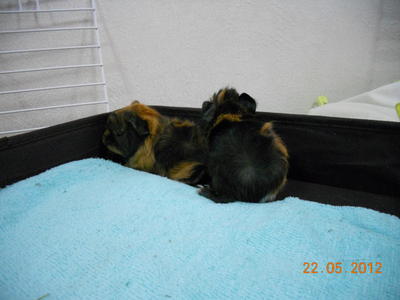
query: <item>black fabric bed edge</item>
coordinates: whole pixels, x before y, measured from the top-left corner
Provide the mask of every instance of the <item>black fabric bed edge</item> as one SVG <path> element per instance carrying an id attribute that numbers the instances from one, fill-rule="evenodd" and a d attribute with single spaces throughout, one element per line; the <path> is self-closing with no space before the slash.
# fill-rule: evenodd
<path id="1" fill-rule="evenodd" d="M 294 196 L 314 201 L 336 205 L 349 205 L 366 207 L 400 216 L 400 123 L 286 114 L 259 112 L 256 117 L 266 121 L 273 121 L 275 129 L 287 144 L 290 154 L 290 164 L 289 183 L 279 197 Z M 75 160 L 91 157 L 106 157 L 106 152 L 101 142 L 102 135 L 107 114 L 106 113 L 23 134 L 0 139 L 0 188 L 36 174 L 58 165 Z M 196 120 L 199 116 L 199 109 L 161 106 L 152 106 L 166 115 Z"/>

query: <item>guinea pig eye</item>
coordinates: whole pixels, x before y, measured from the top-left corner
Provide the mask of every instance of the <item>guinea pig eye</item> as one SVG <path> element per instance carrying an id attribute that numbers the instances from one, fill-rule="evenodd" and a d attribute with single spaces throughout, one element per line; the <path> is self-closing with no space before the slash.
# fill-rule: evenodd
<path id="1" fill-rule="evenodd" d="M 119 128 L 114 128 L 116 129 L 112 132 L 117 136 L 121 136 L 125 134 L 125 129 L 121 127 L 117 127 Z"/>
<path id="2" fill-rule="evenodd" d="M 117 124 L 113 123 L 110 129 L 111 129 L 112 132 L 114 136 L 120 136 L 124 135 L 126 131 L 125 126 L 126 128 L 126 125 L 122 123 L 123 124 Z"/>

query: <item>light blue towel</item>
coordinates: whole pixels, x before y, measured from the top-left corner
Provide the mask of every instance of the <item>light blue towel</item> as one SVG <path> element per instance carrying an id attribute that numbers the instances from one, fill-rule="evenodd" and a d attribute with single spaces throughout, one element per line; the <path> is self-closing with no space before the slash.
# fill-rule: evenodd
<path id="1" fill-rule="evenodd" d="M 157 176 L 126 168 L 108 161 L 99 159 L 87 159 L 59 166 L 48 171 L 0 190 L 0 299 L 123 299 L 364 299 L 400 299 L 400 218 L 363 208 L 335 207 L 292 198 L 277 202 L 262 204 L 237 203 L 216 204 L 198 195 L 195 188 Z M 364 274 L 351 274 L 353 261 L 364 272 L 362 262 L 371 263 Z M 317 274 L 304 274 L 306 263 L 318 262 Z M 332 266 L 329 262 L 338 263 L 338 273 L 328 274 Z M 382 274 L 370 273 L 370 267 L 377 272 L 380 263 Z"/>

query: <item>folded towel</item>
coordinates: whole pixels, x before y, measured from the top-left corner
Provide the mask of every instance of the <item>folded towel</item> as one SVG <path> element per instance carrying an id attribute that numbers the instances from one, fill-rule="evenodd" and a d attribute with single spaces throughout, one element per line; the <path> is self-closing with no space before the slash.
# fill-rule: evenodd
<path id="1" fill-rule="evenodd" d="M 334 103 L 330 103 L 310 109 L 308 114 L 314 115 L 349 118 L 366 119 L 386 121 L 399 122 L 400 120 L 400 109 L 398 108 L 400 103 L 400 81 L 383 86 L 371 91 Z"/>
<path id="2" fill-rule="evenodd" d="M 337 207 L 306 201 L 291 197 L 282 201 L 260 204 L 242 203 L 216 204 L 198 195 L 195 188 L 161 177 L 127 168 L 103 159 L 87 159 L 62 165 L 0 190 L 0 299 L 233 299 L 400 299 L 400 218 L 364 208 L 350 207 Z"/>

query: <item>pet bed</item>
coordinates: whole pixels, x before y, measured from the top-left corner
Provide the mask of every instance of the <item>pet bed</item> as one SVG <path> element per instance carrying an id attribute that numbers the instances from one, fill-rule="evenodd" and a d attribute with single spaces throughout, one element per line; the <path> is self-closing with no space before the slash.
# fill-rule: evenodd
<path id="1" fill-rule="evenodd" d="M 330 206 L 289 197 L 284 200 L 266 204 L 233 203 L 227 205 L 214 203 L 198 195 L 195 188 L 162 177 L 123 167 L 118 164 L 100 159 L 86 159 L 65 164 L 0 190 L 1 203 L 0 222 L 1 233 L 0 262 L 3 271 L 0 277 L 0 299 L 36 299 L 47 294 L 50 299 L 283 299 L 346 299 L 395 299 L 400 293 L 398 282 L 400 275 L 400 218 L 364 208 Z M 306 266 L 314 262 L 319 263 L 317 268 Z"/>
<path id="2" fill-rule="evenodd" d="M 275 128 L 289 146 L 291 166 L 288 185 L 278 198 L 285 200 L 263 204 L 234 203 L 216 204 L 196 194 L 195 188 L 157 176 L 126 168 L 112 162 L 99 159 L 80 160 L 91 157 L 105 157 L 105 150 L 100 142 L 107 113 L 0 140 L 0 186 L 10 185 L 0 191 L 0 253 L 2 269 L 0 280 L 0 298 L 10 299 L 47 297 L 57 299 L 95 298 L 112 299 L 138 298 L 221 299 L 343 298 L 348 297 L 394 299 L 399 296 L 399 221 L 400 209 L 400 124 L 396 123 L 268 113 L 258 113 L 257 118 L 275 122 Z M 200 111 L 187 108 L 154 107 L 167 115 L 197 119 Z M 371 263 L 372 272 L 381 264 L 383 273 L 351 273 L 353 265 L 363 268 L 362 263 Z M 310 273 L 316 265 L 304 265 L 318 262 L 317 274 Z M 11 184 L 54 167 L 43 174 Z"/>
<path id="3" fill-rule="evenodd" d="M 274 121 L 274 127 L 278 134 L 282 136 L 289 149 L 290 159 L 289 182 L 284 191 L 279 195 L 278 199 L 293 195 L 308 200 L 337 205 L 361 206 L 400 216 L 400 123 L 314 116 L 258 112 L 257 117 L 265 121 Z M 101 142 L 101 137 L 104 131 L 107 113 L 74 121 L 25 134 L 0 139 L 0 187 L 37 174 L 50 168 L 71 161 L 91 157 L 106 157 L 105 149 Z M 159 106 L 153 106 L 165 115 L 197 120 L 200 114 L 199 109 Z"/>

